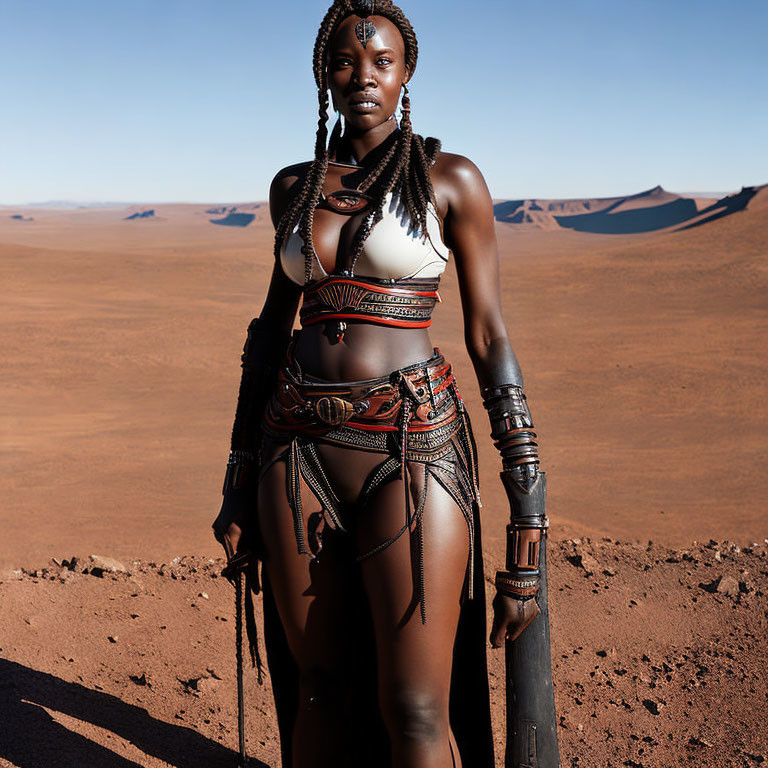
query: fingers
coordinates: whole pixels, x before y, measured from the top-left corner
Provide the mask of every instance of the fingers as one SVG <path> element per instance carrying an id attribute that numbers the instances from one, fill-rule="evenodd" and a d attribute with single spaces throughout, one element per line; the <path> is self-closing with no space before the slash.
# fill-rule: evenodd
<path id="1" fill-rule="evenodd" d="M 514 642 L 521 634 L 542 611 L 535 599 L 523 601 L 508 597 L 501 597 L 497 594 L 493 602 L 494 619 L 489 640 L 492 648 L 501 648 L 507 639 Z"/>
<path id="2" fill-rule="evenodd" d="M 222 545 L 224 549 L 226 559 L 229 560 L 234 556 L 235 549 L 229 536 L 226 532 L 219 538 L 217 537 L 219 541 Z"/>
<path id="3" fill-rule="evenodd" d="M 504 643 L 506 635 L 506 623 L 501 622 L 497 614 L 496 616 L 495 614 L 490 637 L 490 643 L 493 648 L 500 648 Z"/>
<path id="4" fill-rule="evenodd" d="M 493 615 L 494 615 L 490 637 L 490 643 L 493 648 L 498 648 L 503 645 L 505 640 L 508 620 L 506 616 L 503 604 L 497 595 L 493 601 Z"/>
<path id="5" fill-rule="evenodd" d="M 217 538 L 224 548 L 227 559 L 231 559 L 234 555 L 240 551 L 246 543 L 244 539 L 242 527 L 237 523 L 233 522 L 229 526 L 224 534 Z"/>

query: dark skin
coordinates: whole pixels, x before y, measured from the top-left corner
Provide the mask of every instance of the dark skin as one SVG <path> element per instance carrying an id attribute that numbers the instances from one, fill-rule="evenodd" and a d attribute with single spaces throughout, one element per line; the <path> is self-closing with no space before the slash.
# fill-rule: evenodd
<path id="1" fill-rule="evenodd" d="M 376 638 L 380 687 L 380 708 L 390 736 L 394 766 L 401 768 L 442 768 L 461 765 L 447 714 L 452 649 L 468 547 L 467 529 L 456 506 L 443 490 L 432 485 L 425 515 L 425 573 L 430 608 L 426 626 L 413 609 L 413 585 L 407 536 L 362 565 L 363 584 L 370 604 Z M 285 465 L 279 461 L 268 470 L 259 486 L 259 527 L 265 553 L 264 561 L 289 643 L 302 675 L 302 700 L 293 739 L 295 768 L 341 765 L 343 730 L 335 718 L 332 702 L 344 685 L 344 638 L 354 638 L 354 627 L 345 632 L 344 569 L 333 555 L 333 535 L 314 565 L 297 553 L 291 515 L 285 495 Z M 480 386 L 522 379 L 503 321 L 492 200 L 481 172 L 464 156 L 441 152 L 431 171 L 437 210 L 443 223 L 443 238 L 456 260 L 464 319 L 465 341 Z M 366 163 L 366 157 L 397 127 L 393 118 L 404 82 L 408 82 L 404 42 L 396 26 L 381 16 L 370 17 L 378 31 L 364 49 L 354 34 L 357 15 L 344 20 L 331 43 L 329 78 L 334 105 L 346 119 L 346 135 L 332 161 Z M 331 381 L 371 379 L 430 356 L 433 348 L 427 329 L 405 329 L 351 322 L 340 344 L 322 323 L 305 328 L 295 354 L 305 373 Z M 403 516 L 402 484 L 385 485 L 355 526 L 355 549 L 366 552 L 399 529 Z M 366 476 L 381 457 L 340 447 L 319 445 L 321 456 L 342 500 L 353 503 Z M 315 252 L 324 270 L 331 274 L 348 247 L 361 219 L 318 208 L 314 221 Z M 303 291 L 275 265 L 261 318 L 279 331 L 291 330 Z M 495 649 L 518 636 L 540 612 L 535 600 L 521 602 L 497 593 L 493 602 L 494 618 L 490 641 Z M 270 193 L 271 215 L 275 226 L 300 185 L 309 164 L 286 167 L 274 179 Z M 325 194 L 354 185 L 355 169 L 330 164 L 324 186 Z M 235 551 L 248 538 L 247 510 L 243 506 L 226 535 Z M 302 487 L 307 516 L 316 510 L 310 490 Z M 283 446 L 267 446 L 266 460 Z M 240 501 L 230 497 L 224 502 L 236 508 Z"/>

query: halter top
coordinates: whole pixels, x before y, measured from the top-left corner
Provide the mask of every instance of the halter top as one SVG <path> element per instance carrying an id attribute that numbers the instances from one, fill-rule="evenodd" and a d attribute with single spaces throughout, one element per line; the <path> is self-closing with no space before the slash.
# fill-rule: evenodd
<path id="1" fill-rule="evenodd" d="M 433 204 L 428 205 L 427 229 L 429 237 L 424 239 L 411 223 L 404 206 L 397 195 L 390 192 L 385 199 L 383 218 L 372 229 L 354 266 L 354 275 L 385 280 L 404 280 L 412 278 L 438 278 L 444 270 L 449 258 L 449 250 L 442 241 L 440 220 Z M 304 286 L 304 256 L 301 252 L 303 242 L 299 234 L 298 222 L 281 247 L 281 266 L 286 275 L 297 285 Z M 328 277 L 315 251 L 312 262 L 312 281 L 319 281 Z"/>

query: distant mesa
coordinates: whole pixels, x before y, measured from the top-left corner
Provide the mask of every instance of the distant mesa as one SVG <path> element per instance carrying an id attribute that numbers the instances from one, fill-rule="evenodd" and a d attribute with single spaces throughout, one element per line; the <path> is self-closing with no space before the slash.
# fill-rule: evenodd
<path id="1" fill-rule="evenodd" d="M 251 211 L 256 210 L 262 207 L 262 204 L 258 203 L 254 204 L 248 204 L 232 206 L 217 206 L 209 208 L 205 210 L 205 214 L 224 216 L 228 214 L 245 211 Z"/>
<path id="2" fill-rule="evenodd" d="M 135 220 L 142 219 L 147 219 L 155 216 L 155 210 L 153 209 L 143 211 L 134 213 L 124 218 L 125 221 Z"/>
<path id="3" fill-rule="evenodd" d="M 34 217 L 25 217 L 24 215 L 20 214 L 12 214 L 14 215 L 10 215 L 10 218 L 14 220 L 29 222 L 34 221 Z"/>
<path id="4" fill-rule="evenodd" d="M 552 200 L 511 200 L 494 204 L 494 216 L 497 221 L 527 229 L 569 229 L 581 232 L 604 234 L 626 234 L 643 233 L 672 228 L 682 229 L 700 225 L 744 209 L 757 192 L 756 187 L 745 187 L 738 193 L 726 196 L 708 205 L 698 196 L 670 193 L 659 185 L 639 193 L 622 197 L 606 198 Z"/>
<path id="5" fill-rule="evenodd" d="M 517 211 L 525 204 L 526 200 L 509 200 L 494 205 L 494 217 L 499 221 L 511 223 L 518 223 L 523 220 L 521 216 L 517 222 L 512 221 Z"/>
<path id="6" fill-rule="evenodd" d="M 246 227 L 252 223 L 256 217 L 255 214 L 238 212 L 233 208 L 224 218 L 216 219 L 210 219 L 211 223 L 222 226 L 241 227 Z"/>

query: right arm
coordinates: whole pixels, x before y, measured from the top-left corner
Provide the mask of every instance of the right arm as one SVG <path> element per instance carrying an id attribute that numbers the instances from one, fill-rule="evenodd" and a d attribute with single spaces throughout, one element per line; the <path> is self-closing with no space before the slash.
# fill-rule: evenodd
<path id="1" fill-rule="evenodd" d="M 243 369 L 233 430 L 230 456 L 224 487 L 221 509 L 213 527 L 217 538 L 223 546 L 228 558 L 249 548 L 244 534 L 251 526 L 254 508 L 254 480 L 260 440 L 260 424 L 271 390 L 274 370 L 282 358 L 293 326 L 303 289 L 291 281 L 284 273 L 278 260 L 275 261 L 266 298 L 258 319 L 251 322 L 242 359 Z M 307 164 L 285 168 L 274 177 L 270 190 L 270 213 L 275 228 L 298 189 Z"/>
<path id="2" fill-rule="evenodd" d="M 268 292 L 259 318 L 278 332 L 291 332 L 302 293 L 302 288 L 289 279 L 282 270 L 279 260 L 275 260 Z M 286 210 L 298 192 L 309 164 L 302 163 L 282 169 L 274 178 L 270 188 L 269 205 L 272 222 L 275 229 Z"/>

